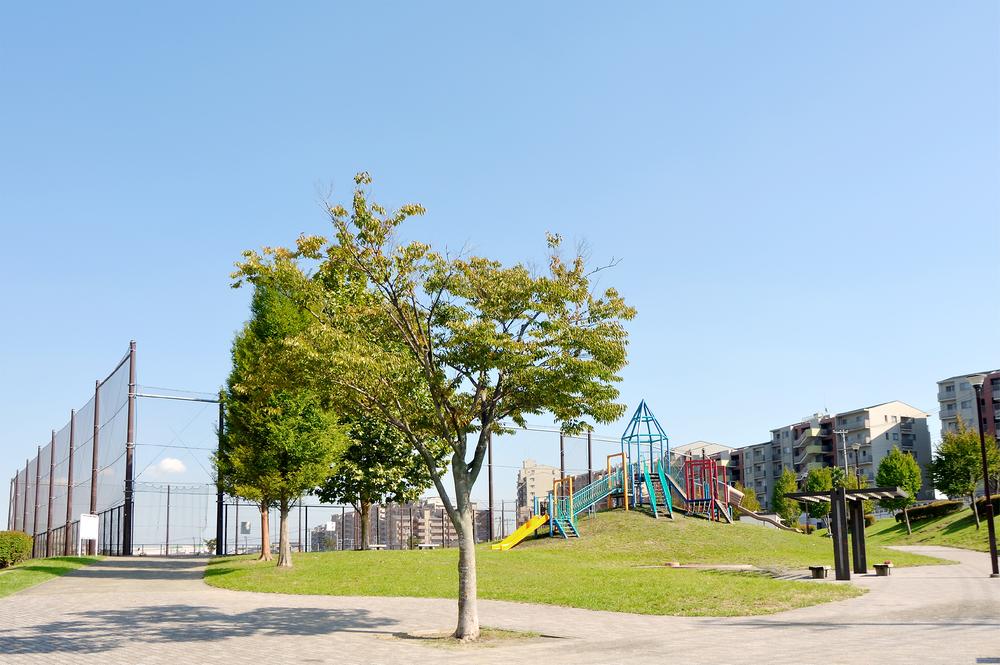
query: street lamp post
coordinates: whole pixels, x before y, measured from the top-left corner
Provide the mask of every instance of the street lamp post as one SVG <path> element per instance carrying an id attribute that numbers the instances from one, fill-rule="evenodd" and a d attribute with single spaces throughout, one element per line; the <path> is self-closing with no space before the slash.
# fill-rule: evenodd
<path id="1" fill-rule="evenodd" d="M 861 482 L 860 459 L 860 450 L 861 446 L 858 442 L 852 445 L 852 449 L 855 455 L 855 464 L 857 487 L 859 489 L 861 489 Z"/>
<path id="2" fill-rule="evenodd" d="M 995 578 L 1000 577 L 1000 569 L 998 569 L 998 559 L 992 500 L 990 489 L 989 476 L 982 411 L 982 385 L 977 384 L 974 386 L 976 398 L 977 420 L 981 449 L 981 457 L 983 474 L 984 492 L 986 501 L 985 505 L 992 570 L 991 577 Z"/>

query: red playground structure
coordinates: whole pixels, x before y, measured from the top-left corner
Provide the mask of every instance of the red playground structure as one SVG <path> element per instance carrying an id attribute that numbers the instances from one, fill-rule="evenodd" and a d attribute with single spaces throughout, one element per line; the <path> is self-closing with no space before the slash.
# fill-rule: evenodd
<path id="1" fill-rule="evenodd" d="M 708 458 L 686 460 L 684 467 L 684 473 L 686 500 L 686 504 L 689 514 L 699 514 L 713 521 L 723 521 L 724 517 L 721 511 L 726 510 L 725 504 L 721 503 L 719 499 L 719 473 L 716 460 Z"/>

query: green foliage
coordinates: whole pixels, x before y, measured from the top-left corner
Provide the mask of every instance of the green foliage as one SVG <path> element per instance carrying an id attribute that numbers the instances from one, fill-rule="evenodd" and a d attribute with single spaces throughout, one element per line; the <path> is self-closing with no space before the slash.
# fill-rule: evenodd
<path id="1" fill-rule="evenodd" d="M 951 498 L 966 496 L 973 498 L 978 485 L 983 479 L 982 461 L 979 434 L 976 430 L 968 428 L 959 417 L 957 432 L 946 432 L 935 453 L 929 468 L 931 479 L 936 488 Z M 986 440 L 987 461 L 990 477 L 1000 474 L 1000 452 L 997 448 L 995 439 L 990 435 Z M 973 507 L 978 524 L 978 514 L 973 503 Z"/>
<path id="2" fill-rule="evenodd" d="M 914 503 L 917 494 L 920 490 L 922 485 L 922 476 L 920 468 L 913 455 L 901 452 L 898 447 L 894 447 L 880 462 L 876 474 L 876 487 L 897 487 L 905 491 L 909 495 L 904 498 L 883 499 L 879 501 L 879 505 L 890 511 L 904 510 Z"/>
<path id="3" fill-rule="evenodd" d="M 459 571 L 460 618 L 457 636 L 475 639 L 479 629 L 469 608 L 475 607 L 473 530 L 470 494 L 481 470 L 490 436 L 509 431 L 508 421 L 524 426 L 526 416 L 550 413 L 567 433 L 581 432 L 595 422 L 613 422 L 625 412 L 616 387 L 626 360 L 627 333 L 623 324 L 636 314 L 613 288 L 596 294 L 591 279 L 594 272 L 581 252 L 566 261 L 561 254 L 561 237 L 549 234 L 547 269 L 539 273 L 525 265 L 506 266 L 490 258 L 442 253 L 419 241 L 395 244 L 398 229 L 408 218 L 425 213 L 422 205 L 405 205 L 391 213 L 368 199 L 369 174 L 359 173 L 350 210 L 340 205 L 328 206 L 336 237 L 300 236 L 294 250 L 275 248 L 246 252 L 234 275 L 236 287 L 245 281 L 281 291 L 320 323 L 307 329 L 301 344 L 315 384 L 340 412 L 349 417 L 371 413 L 393 426 L 422 458 L 455 527 L 464 559 Z M 432 442 L 448 445 L 454 489 L 453 499 L 436 473 L 439 464 Z"/>
<path id="4" fill-rule="evenodd" d="M 755 513 L 760 512 L 761 508 L 756 492 L 751 488 L 747 488 L 741 482 L 736 482 L 733 486 L 735 489 L 743 493 L 743 498 L 741 502 L 741 505 L 748 510 Z"/>
<path id="5" fill-rule="evenodd" d="M 781 475 L 775 483 L 772 494 L 771 503 L 771 510 L 783 519 L 788 526 L 796 527 L 802 510 L 799 502 L 785 497 L 786 494 L 796 492 L 797 486 L 795 475 L 790 469 L 784 468 Z"/>
<path id="6" fill-rule="evenodd" d="M 862 489 L 870 486 L 867 477 L 857 475 L 853 474 L 845 474 L 844 479 L 844 485 L 845 489 Z M 863 506 L 863 510 L 865 514 L 874 513 L 876 505 L 875 500 L 866 500 L 862 502 Z"/>
<path id="7" fill-rule="evenodd" d="M 951 500 L 943 500 L 907 509 L 911 520 L 921 520 L 941 517 L 961 510 L 964 506 L 963 501 Z M 904 515 L 900 513 L 895 516 L 897 522 L 904 522 Z"/>
<path id="8" fill-rule="evenodd" d="M 18 531 L 0 531 L 0 569 L 13 565 L 29 558 L 31 555 L 33 540 L 28 534 Z"/>
<path id="9" fill-rule="evenodd" d="M 361 416 L 355 419 L 349 431 L 350 443 L 341 455 L 335 469 L 312 493 L 326 503 L 349 503 L 362 514 L 362 548 L 367 548 L 368 507 L 391 501 L 399 503 L 416 500 L 422 492 L 432 485 L 433 480 L 427 466 L 413 447 L 397 429 L 376 418 Z M 439 462 L 438 475 L 443 472 L 444 446 L 429 444 L 427 449 L 432 450 Z"/>
<path id="10" fill-rule="evenodd" d="M 809 471 L 806 478 L 804 491 L 814 492 L 829 491 L 833 488 L 832 479 L 831 467 L 824 467 L 817 469 L 813 469 Z M 826 502 L 818 502 L 816 503 L 811 503 L 806 506 L 809 516 L 815 519 L 819 519 L 824 517 L 830 513 L 830 504 Z"/>

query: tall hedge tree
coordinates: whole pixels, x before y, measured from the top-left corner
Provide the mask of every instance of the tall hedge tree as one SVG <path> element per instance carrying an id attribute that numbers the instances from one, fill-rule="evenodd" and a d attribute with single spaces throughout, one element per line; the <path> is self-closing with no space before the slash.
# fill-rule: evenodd
<path id="1" fill-rule="evenodd" d="M 251 304 L 251 317 L 233 343 L 233 366 L 222 397 L 225 415 L 222 444 L 215 460 L 217 477 L 224 490 L 258 504 L 261 515 L 262 545 L 261 559 L 270 560 L 269 509 L 276 505 L 280 512 L 278 566 L 292 566 L 287 517 L 294 500 L 323 481 L 347 440 L 344 432 L 318 394 L 302 387 L 301 367 L 288 360 L 296 356 L 287 353 L 288 345 L 312 323 L 294 303 L 277 291 L 262 285 L 255 290 Z"/>
<path id="2" fill-rule="evenodd" d="M 772 491 L 771 504 L 771 510 L 781 517 L 786 524 L 793 528 L 797 527 L 799 517 L 802 512 L 799 502 L 793 499 L 786 498 L 786 494 L 797 492 L 797 481 L 794 473 L 786 467 L 776 481 Z"/>
<path id="3" fill-rule="evenodd" d="M 371 506 L 390 501 L 399 503 L 417 500 L 422 492 L 432 486 L 433 480 L 428 468 L 414 448 L 396 428 L 377 418 L 361 415 L 352 424 L 349 432 L 350 442 L 342 454 L 334 471 L 314 492 L 322 501 L 330 503 L 348 502 L 361 517 L 359 549 L 369 550 L 369 520 Z M 428 447 L 443 466 L 444 447 L 427 442 Z M 435 472 L 439 475 L 444 469 L 440 468 Z"/>
<path id="4" fill-rule="evenodd" d="M 264 249 L 262 253 L 247 252 L 234 278 L 280 285 L 324 324 L 324 335 L 312 345 L 325 355 L 316 365 L 340 403 L 376 413 L 398 430 L 417 451 L 430 471 L 438 465 L 428 441 L 444 441 L 449 448 L 452 493 L 432 472 L 433 481 L 459 538 L 457 639 L 473 640 L 479 637 L 473 515 L 470 494 L 482 468 L 489 437 L 509 431 L 505 423 L 525 424 L 526 415 L 550 413 L 567 433 L 581 432 L 593 422 L 611 422 L 623 415 L 626 406 L 617 402 L 619 373 L 626 363 L 627 333 L 623 324 L 636 314 L 613 288 L 596 293 L 591 278 L 594 271 L 580 252 L 564 260 L 559 236 L 548 235 L 549 254 L 546 269 L 536 272 L 522 264 L 507 266 L 489 258 L 439 253 L 423 242 L 393 243 L 395 232 L 408 218 L 425 212 L 420 205 L 406 205 L 391 213 L 367 198 L 368 174 L 358 174 L 350 211 L 339 205 L 329 207 L 336 238 L 301 237 L 295 249 Z M 312 261 L 321 264 L 316 275 L 305 272 Z"/>
<path id="5" fill-rule="evenodd" d="M 217 481 L 225 492 L 253 503 L 259 509 L 262 539 L 261 560 L 272 561 L 270 534 L 269 512 L 277 504 L 272 489 L 263 482 L 267 475 L 265 450 L 269 444 L 259 432 L 248 429 L 254 413 L 261 410 L 272 393 L 278 390 L 292 388 L 295 381 L 294 373 L 289 371 L 284 361 L 283 345 L 300 333 L 309 325 L 310 319 L 290 300 L 277 291 L 262 285 L 254 289 L 250 305 L 251 317 L 234 338 L 231 352 L 232 365 L 225 389 L 220 396 L 225 414 L 220 450 L 215 459 Z"/>
<path id="6" fill-rule="evenodd" d="M 896 446 L 880 461 L 876 474 L 876 485 L 880 487 L 898 487 L 906 492 L 908 496 L 880 500 L 879 504 L 888 511 L 902 511 L 908 534 L 912 534 L 908 511 L 908 507 L 913 504 L 922 485 L 922 475 L 920 467 L 913 455 L 903 452 Z"/>

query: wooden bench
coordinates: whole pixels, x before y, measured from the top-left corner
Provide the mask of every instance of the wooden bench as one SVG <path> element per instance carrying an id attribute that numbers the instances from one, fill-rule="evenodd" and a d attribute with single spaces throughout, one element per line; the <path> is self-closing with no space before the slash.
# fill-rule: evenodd
<path id="1" fill-rule="evenodd" d="M 891 563 L 882 563 L 880 564 L 874 564 L 875 571 L 877 576 L 888 576 L 891 574 L 891 570 L 893 566 Z"/>
<path id="2" fill-rule="evenodd" d="M 420 550 L 430 550 L 434 549 L 438 547 L 438 545 L 434 543 L 418 543 L 416 547 Z"/>
<path id="3" fill-rule="evenodd" d="M 811 575 L 813 579 L 827 579 L 830 568 L 831 567 L 823 565 L 821 566 L 810 566 L 809 568 Z"/>

